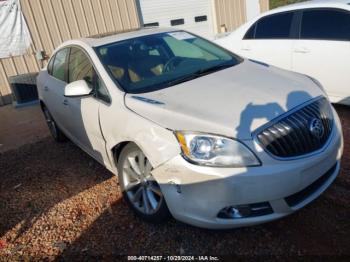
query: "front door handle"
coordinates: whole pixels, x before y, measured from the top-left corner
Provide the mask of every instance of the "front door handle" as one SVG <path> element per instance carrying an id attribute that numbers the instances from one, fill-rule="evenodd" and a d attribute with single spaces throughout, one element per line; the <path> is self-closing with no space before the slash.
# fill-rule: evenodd
<path id="1" fill-rule="evenodd" d="M 247 51 L 251 51 L 251 47 L 247 45 L 243 45 L 245 46 L 242 46 L 242 50 Z"/>
<path id="2" fill-rule="evenodd" d="M 310 51 L 308 48 L 304 47 L 299 47 L 295 48 L 294 52 L 297 53 L 309 53 Z"/>
<path id="3" fill-rule="evenodd" d="M 48 86 L 44 86 L 44 91 L 49 91 L 49 90 Z"/>
<path id="4" fill-rule="evenodd" d="M 63 101 L 63 105 L 67 105 L 65 106 L 69 105 L 68 100 L 66 99 Z"/>

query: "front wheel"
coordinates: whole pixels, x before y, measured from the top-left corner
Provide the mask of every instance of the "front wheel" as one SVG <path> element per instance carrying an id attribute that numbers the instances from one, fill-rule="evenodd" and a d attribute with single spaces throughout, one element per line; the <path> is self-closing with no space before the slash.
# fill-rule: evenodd
<path id="1" fill-rule="evenodd" d="M 160 188 L 158 184 L 151 174 L 152 167 L 149 161 L 142 151 L 134 144 L 130 143 L 121 152 L 118 162 L 118 174 L 119 182 L 123 195 L 123 196 L 127 203 L 136 214 L 148 222 L 159 223 L 165 221 L 169 218 L 170 214 Z"/>

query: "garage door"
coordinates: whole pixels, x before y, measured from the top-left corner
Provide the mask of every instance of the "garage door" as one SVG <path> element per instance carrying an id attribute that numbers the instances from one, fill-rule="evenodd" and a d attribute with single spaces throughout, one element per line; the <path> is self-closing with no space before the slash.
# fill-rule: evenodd
<path id="1" fill-rule="evenodd" d="M 145 26 L 177 27 L 181 29 L 185 29 L 194 33 L 212 39 L 214 36 L 214 29 L 212 13 L 212 0 L 140 0 L 140 6 L 142 18 Z"/>

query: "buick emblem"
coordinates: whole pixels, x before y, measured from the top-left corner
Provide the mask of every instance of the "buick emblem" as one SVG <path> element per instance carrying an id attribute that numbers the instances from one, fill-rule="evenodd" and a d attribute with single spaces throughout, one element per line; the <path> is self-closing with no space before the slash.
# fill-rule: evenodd
<path id="1" fill-rule="evenodd" d="M 319 139 L 323 137 L 324 133 L 324 128 L 323 124 L 321 120 L 317 118 L 313 118 L 310 122 L 309 127 L 309 129 L 311 133 L 313 136 L 318 138 Z"/>

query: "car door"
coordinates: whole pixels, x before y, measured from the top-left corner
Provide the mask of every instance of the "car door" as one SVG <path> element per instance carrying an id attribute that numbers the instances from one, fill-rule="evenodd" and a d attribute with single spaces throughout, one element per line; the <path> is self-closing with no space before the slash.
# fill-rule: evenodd
<path id="1" fill-rule="evenodd" d="M 294 23 L 296 16 L 296 12 L 289 12 L 279 13 L 266 16 L 260 19 L 250 27 L 244 36 L 242 42 L 241 40 L 240 54 L 248 58 L 257 60 L 283 68 L 287 69 L 291 69 L 292 61 L 292 57 L 291 53 L 295 36 Z"/>
<path id="2" fill-rule="evenodd" d="M 71 134 L 71 139 L 85 151 L 94 157 L 99 162 L 103 163 L 103 159 L 107 159 L 105 147 L 105 141 L 100 127 L 99 114 L 101 107 L 108 107 L 110 102 L 109 94 L 101 79 L 100 78 L 86 52 L 81 47 L 71 47 L 68 66 L 68 79 L 69 83 L 80 80 L 85 80 L 93 90 L 92 94 L 88 96 L 74 97 L 66 97 L 66 106 L 67 112 L 66 121 Z"/>
<path id="3" fill-rule="evenodd" d="M 321 9 L 307 9 L 303 11 L 301 20 L 300 39 L 296 41 L 293 50 L 293 70 L 313 77 L 319 81 L 324 87 L 333 102 L 338 102 L 350 96 L 350 40 L 350 12 L 338 9 L 323 8 Z"/>
<path id="4" fill-rule="evenodd" d="M 69 49 L 65 48 L 58 51 L 55 55 L 50 61 L 48 68 L 48 73 L 47 78 L 43 86 L 43 99 L 46 106 L 60 128 L 65 134 L 67 131 L 67 127 L 65 124 L 65 117 L 64 94 L 64 89 L 66 85 L 66 69 L 68 53 Z"/>

